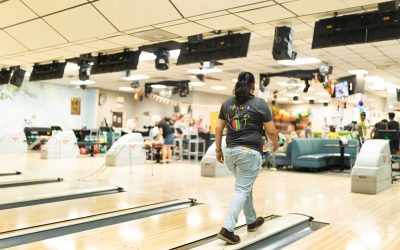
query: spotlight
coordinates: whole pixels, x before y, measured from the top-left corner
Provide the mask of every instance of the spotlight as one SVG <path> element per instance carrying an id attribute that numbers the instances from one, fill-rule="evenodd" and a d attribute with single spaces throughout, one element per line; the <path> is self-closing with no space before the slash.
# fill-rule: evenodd
<path id="1" fill-rule="evenodd" d="M 131 87 L 135 89 L 139 87 L 140 87 L 140 85 L 139 81 L 134 81 L 131 83 Z"/>
<path id="2" fill-rule="evenodd" d="M 328 105 L 328 103 L 326 102 L 322 104 L 324 105 L 323 106 L 327 107 Z"/>
<path id="3" fill-rule="evenodd" d="M 317 76 L 318 81 L 321 83 L 325 83 L 326 82 L 326 78 L 325 75 L 318 73 Z"/>
<path id="4" fill-rule="evenodd" d="M 155 66 L 157 70 L 168 70 L 169 68 L 169 50 L 165 49 L 158 49 L 155 53 L 156 57 L 155 62 Z"/>
<path id="5" fill-rule="evenodd" d="M 89 80 L 90 76 L 90 66 L 91 68 L 90 61 L 88 60 L 83 59 L 78 62 L 78 66 L 80 66 L 79 71 L 79 80 L 84 81 Z"/>
<path id="6" fill-rule="evenodd" d="M 264 88 L 268 86 L 270 82 L 270 79 L 268 75 L 266 74 L 260 74 L 260 79 L 259 90 L 260 88 L 261 92 L 264 92 Z"/>
<path id="7" fill-rule="evenodd" d="M 22 83 L 23 82 L 26 71 L 22 69 L 20 69 L 20 66 L 16 66 L 14 67 L 13 68 L 13 73 L 10 80 L 10 83 L 18 87 L 21 87 Z"/>
<path id="8" fill-rule="evenodd" d="M 80 84 L 80 88 L 83 90 L 85 90 L 87 87 L 87 85 L 83 85 L 85 84 L 81 85 Z"/>
<path id="9" fill-rule="evenodd" d="M 316 102 L 313 100 L 309 100 L 309 104 L 314 104 Z"/>
<path id="10" fill-rule="evenodd" d="M 303 90 L 304 93 L 307 93 L 310 87 L 310 83 L 308 82 L 311 80 L 307 79 L 304 79 L 305 83 L 305 88 Z"/>
<path id="11" fill-rule="evenodd" d="M 299 97 L 298 96 L 294 96 L 293 99 L 293 101 L 299 101 Z"/>
<path id="12" fill-rule="evenodd" d="M 180 87 L 180 91 L 179 93 L 180 97 L 186 97 L 188 95 L 189 91 L 188 84 L 184 84 L 186 85 L 181 85 Z"/>

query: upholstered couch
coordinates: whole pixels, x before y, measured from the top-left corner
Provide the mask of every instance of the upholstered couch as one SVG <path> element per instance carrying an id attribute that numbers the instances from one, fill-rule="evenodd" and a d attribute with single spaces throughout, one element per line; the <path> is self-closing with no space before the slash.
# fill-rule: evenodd
<path id="1" fill-rule="evenodd" d="M 266 160 L 267 166 L 273 166 L 274 164 L 274 160 L 275 160 L 275 166 L 278 167 L 284 166 L 288 166 L 292 165 L 291 160 L 291 153 L 292 143 L 289 143 L 287 148 L 287 152 L 285 153 L 275 153 L 275 159 L 273 157 L 273 155 L 269 154 L 267 156 L 267 162 Z"/>
<path id="2" fill-rule="evenodd" d="M 330 147 L 325 145 L 330 144 L 334 144 L 339 145 L 339 139 L 318 139 L 295 139 L 292 141 L 291 156 L 291 163 L 294 169 L 302 168 L 306 168 L 314 170 L 320 169 L 336 165 L 340 165 L 340 147 Z M 356 147 L 345 147 L 344 155 L 345 157 L 345 166 L 350 167 L 354 165 L 355 161 L 358 151 L 358 146 Z M 351 145 L 358 145 L 357 140 L 350 140 L 349 143 Z"/>

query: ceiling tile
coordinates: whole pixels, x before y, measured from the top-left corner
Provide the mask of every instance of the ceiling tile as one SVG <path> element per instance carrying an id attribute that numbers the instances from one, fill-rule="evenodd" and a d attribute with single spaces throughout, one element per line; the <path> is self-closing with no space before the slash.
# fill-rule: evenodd
<path id="1" fill-rule="evenodd" d="M 272 1 L 267 1 L 265 2 L 264 2 L 248 5 L 231 9 L 229 9 L 229 12 L 233 13 L 246 11 L 253 10 L 269 6 L 276 4 Z"/>
<path id="2" fill-rule="evenodd" d="M 0 45 L 1 43 L 0 50 L 0 56 L 10 55 L 13 54 L 23 52 L 29 50 L 26 48 L 11 37 L 5 32 L 4 31 L 0 31 Z"/>
<path id="3" fill-rule="evenodd" d="M 182 36 L 187 36 L 204 33 L 212 31 L 212 29 L 210 29 L 201 25 L 191 22 L 189 23 L 181 24 L 162 28 L 162 29 L 175 34 Z"/>
<path id="4" fill-rule="evenodd" d="M 93 7 L 89 5 L 84 5 L 79 7 L 51 15 L 44 18 L 48 23 L 70 41 L 76 41 L 117 32 L 117 30 L 97 11 Z"/>
<path id="5" fill-rule="evenodd" d="M 166 22 L 182 18 L 182 17 L 168 0 L 144 1 L 118 0 L 104 0 L 93 3 L 105 16 L 112 23 L 120 30 L 126 30 L 139 27 Z"/>
<path id="6" fill-rule="evenodd" d="M 69 46 L 61 47 L 60 49 L 73 53 L 75 53 L 75 56 L 79 56 L 81 54 L 89 53 L 95 50 L 93 47 L 85 46 L 87 45 L 76 44 L 72 44 Z"/>
<path id="7" fill-rule="evenodd" d="M 231 13 L 227 12 L 228 11 L 217 11 L 219 12 L 208 13 L 210 14 L 201 15 L 193 17 L 187 18 L 187 19 L 191 21 L 195 21 L 209 18 L 214 17 L 226 15 Z"/>
<path id="8" fill-rule="evenodd" d="M 37 19 L 35 20 L 24 23 L 5 29 L 9 34 L 27 47 L 32 50 L 51 46 L 59 44 L 63 44 L 67 41 L 55 31 L 47 24 L 41 19 Z"/>
<path id="9" fill-rule="evenodd" d="M 4 28 L 5 27 L 12 25 L 32 19 L 39 17 L 22 3 L 18 0 L 14 0 L 12 1 L 2 1 L 0 5 L 0 27 Z"/>
<path id="10" fill-rule="evenodd" d="M 201 20 L 199 20 L 196 22 L 216 30 L 222 29 L 226 29 L 237 28 L 247 26 L 251 24 L 251 23 L 236 16 L 232 14 L 228 15 L 217 17 Z"/>
<path id="11" fill-rule="evenodd" d="M 181 0 L 171 0 L 174 4 L 185 17 L 193 16 L 198 15 L 204 14 L 217 11 L 229 9 L 244 6 L 251 4 L 260 2 L 260 0 L 217 0 L 219 1 L 212 0 L 208 0 L 196 1 L 194 6 L 193 1 Z"/>
<path id="12" fill-rule="evenodd" d="M 173 39 L 178 37 L 180 36 L 175 34 L 159 29 L 151 29 L 153 30 L 149 30 L 138 32 L 132 33 L 131 35 L 139 38 L 153 42 Z"/>
<path id="13" fill-rule="evenodd" d="M 259 23 L 271 21 L 288 18 L 290 17 L 294 17 L 295 15 L 284 8 L 278 5 L 274 5 L 274 6 L 267 7 L 259 9 L 241 12 L 236 14 L 239 16 L 254 23 Z"/>
<path id="14" fill-rule="evenodd" d="M 136 37 L 135 37 L 128 35 L 123 35 L 119 36 L 116 36 L 105 39 L 105 41 L 107 41 L 118 44 L 124 46 L 128 47 L 133 46 L 140 45 L 146 43 L 150 42 L 149 41 Z"/>
<path id="15" fill-rule="evenodd" d="M 167 22 L 159 24 L 153 25 L 155 28 L 160 28 L 170 26 L 186 23 L 190 22 L 186 19 L 178 19 L 180 20 L 170 21 L 172 22 Z"/>
<path id="16" fill-rule="evenodd" d="M 286 8 L 298 15 L 305 15 L 323 12 L 325 12 L 343 9 L 349 7 L 345 2 L 344 0 L 324 1 L 322 5 L 320 0 L 298 0 L 300 1 L 295 1 L 283 4 Z"/>
<path id="17" fill-rule="evenodd" d="M 108 41 L 102 40 L 98 40 L 96 41 L 90 42 L 85 44 L 85 46 L 91 47 L 94 48 L 99 51 L 104 50 L 114 49 L 124 47 L 122 46 Z"/>
<path id="18" fill-rule="evenodd" d="M 75 57 L 79 55 L 79 53 L 69 51 L 58 48 L 59 49 L 50 49 L 42 52 L 49 54 L 54 55 L 54 58 L 60 59 L 61 58 L 70 58 Z"/>
<path id="19" fill-rule="evenodd" d="M 81 4 L 88 3 L 86 0 L 53 0 L 49 1 L 37 0 L 22 0 L 25 4 L 29 6 L 34 12 L 41 16 L 59 11 L 76 6 Z"/>
<path id="20" fill-rule="evenodd" d="M 382 0 L 346 0 L 346 4 L 350 7 L 362 6 L 366 5 L 375 4 L 382 2 L 385 2 Z"/>

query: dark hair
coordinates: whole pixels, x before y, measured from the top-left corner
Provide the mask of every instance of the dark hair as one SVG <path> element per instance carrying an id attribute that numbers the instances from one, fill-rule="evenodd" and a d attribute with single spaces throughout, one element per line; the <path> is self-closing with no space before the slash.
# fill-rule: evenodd
<path id="1" fill-rule="evenodd" d="M 391 112 L 389 114 L 388 112 L 389 119 L 392 120 L 394 119 L 395 115 L 395 113 Z"/>
<path id="2" fill-rule="evenodd" d="M 249 99 L 252 95 L 251 93 L 255 83 L 255 78 L 253 74 L 249 72 L 241 72 L 238 77 L 238 79 L 236 83 L 233 92 L 234 96 L 235 94 L 236 99 L 239 103 L 243 103 Z"/>

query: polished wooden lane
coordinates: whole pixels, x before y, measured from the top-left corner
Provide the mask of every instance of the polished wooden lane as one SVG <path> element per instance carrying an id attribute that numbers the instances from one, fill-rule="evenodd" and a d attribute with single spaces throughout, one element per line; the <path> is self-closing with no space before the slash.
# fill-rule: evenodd
<path id="1" fill-rule="evenodd" d="M 18 171 L 11 171 L 9 172 L 0 172 L 0 177 L 11 176 L 21 175 L 22 173 Z"/>
<path id="2" fill-rule="evenodd" d="M 149 205 L 169 201 L 170 199 L 154 196 L 144 196 L 140 194 L 126 193 L 122 193 L 110 194 L 101 196 L 84 198 L 45 204 L 10 209 L 0 210 L 0 218 L 2 218 L 0 225 L 0 238 L 11 237 L 11 233 L 19 234 L 18 230 L 22 230 L 33 229 L 38 232 L 38 227 L 50 225 L 55 228 L 57 223 L 70 222 L 84 218 L 93 217 L 110 213 Z"/>
<path id="3" fill-rule="evenodd" d="M 49 239 L 42 241 L 10 248 L 8 249 L 27 249 L 31 250 L 40 249 L 141 249 L 168 249 L 189 243 L 198 239 L 208 237 L 217 233 L 216 228 L 220 228 L 223 218 L 224 208 L 217 206 L 200 205 L 167 213 L 156 215 L 133 221 L 112 225 L 69 235 Z M 241 216 L 239 224 L 245 223 Z"/>
<path id="4" fill-rule="evenodd" d="M 44 178 L 34 179 L 24 178 L 20 180 L 2 181 L 0 181 L 0 188 L 4 188 L 20 186 L 40 185 L 41 184 L 52 183 L 59 182 L 63 181 L 63 179 L 58 177 L 54 178 Z"/>
<path id="5" fill-rule="evenodd" d="M 400 184 L 396 183 L 390 189 L 376 195 L 355 194 L 350 192 L 350 180 L 349 175 L 326 172 L 316 173 L 305 173 L 285 171 L 267 171 L 263 170 L 256 181 L 253 192 L 255 206 L 258 213 L 265 216 L 272 214 L 281 215 L 291 213 L 303 213 L 314 217 L 316 221 L 326 222 L 331 224 L 298 242 L 299 249 L 324 249 L 324 245 L 317 247 L 311 246 L 318 241 L 335 242 L 337 232 L 344 231 L 350 232 L 347 241 L 351 243 L 349 249 L 374 249 L 365 247 L 351 247 L 355 245 L 364 246 L 364 240 L 377 238 L 383 240 L 388 249 L 400 249 L 400 245 L 396 238 L 400 231 Z M 213 178 L 200 177 L 200 164 L 184 162 L 165 165 L 153 165 L 154 172 L 151 165 L 141 166 L 133 166 L 133 174 L 129 175 L 129 167 L 108 168 L 103 174 L 94 179 L 105 180 L 123 187 L 127 190 L 138 192 L 148 195 L 161 195 L 179 197 L 195 197 L 201 202 L 215 206 L 229 206 L 234 181 L 233 177 Z M 91 173 L 103 163 L 104 159 L 99 157 L 89 158 L 81 158 L 75 161 L 41 161 L 39 155 L 29 154 L 26 159 L 17 158 L 12 167 L 23 172 L 40 176 L 63 176 L 66 180 L 75 179 Z M 69 243 L 52 239 L 43 247 L 48 249 L 55 246 Z M 71 249 L 90 249 L 89 246 L 74 240 Z M 216 233 L 220 229 L 221 223 L 209 224 L 209 231 Z M 96 237 L 87 235 L 80 239 L 84 242 L 85 238 Z M 368 236 L 361 237 L 366 230 L 369 232 Z M 170 241 L 161 235 L 162 241 Z M 184 223 L 176 227 L 186 227 Z M 388 237 L 395 234 L 395 238 Z"/>
<path id="6" fill-rule="evenodd" d="M 58 182 L 52 183 L 38 185 L 28 186 L 24 186 L 1 188 L 0 205 L 3 205 L 21 202 L 44 199 L 51 198 L 73 194 L 79 194 L 83 192 L 93 192 L 97 190 L 107 189 L 112 188 L 119 188 L 106 182 Z"/>

